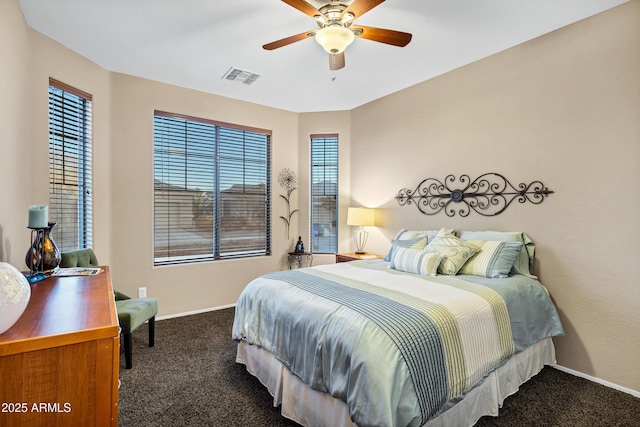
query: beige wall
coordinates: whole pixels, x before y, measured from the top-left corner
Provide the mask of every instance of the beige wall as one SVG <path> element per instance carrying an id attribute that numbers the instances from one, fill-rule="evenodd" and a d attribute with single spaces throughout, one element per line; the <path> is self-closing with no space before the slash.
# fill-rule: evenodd
<path id="1" fill-rule="evenodd" d="M 555 298 L 568 335 L 556 340 L 560 365 L 640 391 L 639 298 L 635 242 L 639 241 L 640 175 L 640 32 L 640 2 L 636 1 L 349 112 L 296 114 L 109 72 L 27 28 L 16 0 L 0 2 L 0 69 L 2 148 L 0 223 L 0 259 L 23 268 L 29 236 L 26 226 L 28 205 L 47 202 L 47 121 L 46 92 L 49 75 L 94 95 L 94 246 L 102 262 L 110 264 L 116 286 L 129 294 L 146 285 L 149 295 L 159 297 L 162 316 L 233 304 L 244 285 L 256 275 L 285 267 L 285 254 L 294 245 L 297 234 L 308 235 L 308 140 L 310 133 L 335 132 L 340 133 L 340 224 L 344 224 L 348 205 L 381 206 L 381 226 L 372 230 L 367 249 L 383 253 L 398 227 L 447 227 L 525 231 L 537 242 L 537 273 Z M 273 130 L 273 256 L 158 268 L 152 267 L 152 117 L 154 108 Z M 472 176 L 493 170 L 518 183 L 539 179 L 556 192 L 540 205 L 515 205 L 496 218 L 422 216 L 412 207 L 399 207 L 393 198 L 400 188 L 415 186 L 422 178 L 466 174 Z M 300 189 L 292 198 L 301 211 L 294 221 L 289 241 L 285 240 L 276 174 L 285 166 L 298 172 Z M 349 227 L 341 225 L 340 251 L 353 250 Z M 332 257 L 318 257 L 317 263 L 330 262 Z"/>
<path id="2" fill-rule="evenodd" d="M 110 182 L 110 168 L 111 164 L 109 145 L 110 135 L 109 110 L 110 100 L 109 73 L 103 69 L 27 27 L 17 1 L 0 1 L 0 39 L 2 58 L 0 69 L 1 104 L 0 109 L 0 126 L 8 132 L 0 138 L 3 159 L 0 171 L 2 182 L 2 202 L 0 206 L 0 259 L 25 269 L 24 258 L 29 244 L 30 232 L 26 227 L 28 206 L 32 204 L 48 204 L 49 159 L 48 154 L 48 92 L 49 76 L 93 94 L 93 128 L 94 178 L 93 182 L 94 204 L 94 242 L 96 251 L 101 255 L 101 262 L 108 263 L 111 245 L 110 230 L 111 217 Z"/>
<path id="3" fill-rule="evenodd" d="M 284 239 L 284 224 L 279 218 L 285 207 L 274 201 L 272 227 L 272 256 L 204 263 L 186 266 L 153 267 L 152 241 L 152 128 L 153 113 L 155 109 L 272 130 L 272 169 L 274 177 L 284 166 L 298 170 L 298 118 L 297 114 L 110 72 L 28 28 L 16 0 L 0 2 L 0 40 L 3 57 L 0 67 L 0 85 L 2 89 L 1 126 L 6 132 L 0 140 L 4 161 L 0 171 L 3 180 L 0 225 L 0 260 L 25 269 L 24 258 L 29 242 L 29 232 L 26 227 L 29 204 L 48 203 L 48 112 L 47 101 L 48 79 L 52 77 L 91 94 L 93 98 L 93 142 L 94 248 L 101 263 L 110 265 L 115 287 L 126 293 L 136 295 L 138 287 L 146 286 L 148 295 L 160 298 L 160 315 L 165 316 L 234 304 L 241 290 L 251 279 L 265 272 L 286 268 L 286 252 L 294 246 L 300 222 L 298 217 L 294 223 L 289 241 Z M 280 190 L 274 179 L 274 195 Z"/>
<path id="4" fill-rule="evenodd" d="M 0 151 L 2 158 L 0 165 L 0 237 L 0 261 L 8 262 L 21 268 L 24 266 L 24 257 L 28 248 L 30 235 L 27 229 L 27 210 L 29 205 L 41 202 L 33 194 L 33 182 L 29 164 L 31 160 L 30 137 L 31 123 L 29 111 L 30 81 L 29 75 L 31 68 L 29 49 L 31 32 L 27 28 L 17 1 L 2 1 L 0 5 L 0 54 L 3 59 L 0 64 L 0 127 L 3 131 L 0 137 Z"/>
<path id="5" fill-rule="evenodd" d="M 295 245 L 298 224 L 294 221 L 289 242 L 285 240 L 284 223 L 278 217 L 284 213 L 284 205 L 277 196 L 281 191 L 277 183 L 277 173 L 286 166 L 297 172 L 298 146 L 297 114 L 120 74 L 113 73 L 112 78 L 112 128 L 111 151 L 113 163 L 111 180 L 113 187 L 112 263 L 114 282 L 127 293 L 135 295 L 137 287 L 146 286 L 148 295 L 160 298 L 160 315 L 167 315 L 233 304 L 244 286 L 252 279 L 265 272 L 285 268 L 286 259 L 284 255 Z M 274 202 L 272 217 L 272 256 L 219 261 L 185 265 L 153 267 L 153 110 L 158 110 L 272 130 L 272 175 Z"/>
<path id="6" fill-rule="evenodd" d="M 640 7 L 639 1 L 635 1 L 351 111 L 351 197 L 370 207 L 381 206 L 384 216 L 382 226 L 373 232 L 368 247 L 383 254 L 391 237 L 402 227 L 421 229 L 447 227 L 476 230 L 526 231 L 536 243 L 536 271 L 558 306 L 567 335 L 555 340 L 560 365 L 636 390 L 640 390 L 640 295 L 637 246 L 640 239 Z M 467 174 L 473 178 L 485 172 L 500 172 L 515 184 L 540 179 L 555 193 L 540 205 L 514 204 L 499 216 L 487 218 L 471 213 L 467 218 L 420 215 L 414 205 L 400 207 L 393 198 L 402 187 L 414 188 L 423 178 Z"/>

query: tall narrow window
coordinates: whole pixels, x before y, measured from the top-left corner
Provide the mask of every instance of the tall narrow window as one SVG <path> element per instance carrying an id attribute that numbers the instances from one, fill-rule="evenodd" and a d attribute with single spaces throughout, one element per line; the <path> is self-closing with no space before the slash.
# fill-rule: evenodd
<path id="1" fill-rule="evenodd" d="M 266 131 L 156 111 L 154 121 L 154 265 L 192 262 L 244 256 L 270 255 L 270 132 Z"/>
<path id="2" fill-rule="evenodd" d="M 322 253 L 337 253 L 338 182 L 338 134 L 329 134 L 327 135 L 311 135 L 311 241 L 311 248 L 313 252 Z"/>
<path id="3" fill-rule="evenodd" d="M 91 95 L 85 93 L 53 79 L 49 81 L 49 155 L 50 159 L 49 174 L 49 220 L 58 224 L 53 230 L 53 237 L 60 250 L 65 251 L 92 247 L 92 178 L 91 133 Z"/>

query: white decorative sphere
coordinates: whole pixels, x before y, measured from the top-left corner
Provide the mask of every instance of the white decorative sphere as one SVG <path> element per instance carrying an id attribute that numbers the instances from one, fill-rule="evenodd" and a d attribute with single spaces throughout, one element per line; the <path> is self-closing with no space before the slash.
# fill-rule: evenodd
<path id="1" fill-rule="evenodd" d="M 31 293 L 30 285 L 25 276 L 16 268 L 9 263 L 0 262 L 0 334 L 4 333 L 18 320 L 25 310 L 30 299 Z"/>

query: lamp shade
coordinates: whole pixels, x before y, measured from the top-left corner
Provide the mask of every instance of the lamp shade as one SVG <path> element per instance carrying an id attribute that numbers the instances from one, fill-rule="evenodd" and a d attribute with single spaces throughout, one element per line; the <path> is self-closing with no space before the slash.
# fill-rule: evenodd
<path id="1" fill-rule="evenodd" d="M 348 210 L 347 225 L 354 226 L 375 226 L 375 210 L 371 208 L 367 208 L 359 207 L 361 208 L 350 207 Z"/>
<path id="2" fill-rule="evenodd" d="M 324 27 L 318 31 L 315 36 L 316 42 L 321 45 L 326 52 L 332 54 L 337 54 L 343 52 L 347 46 L 353 42 L 354 38 L 354 33 L 349 29 L 339 24 L 335 24 Z"/>

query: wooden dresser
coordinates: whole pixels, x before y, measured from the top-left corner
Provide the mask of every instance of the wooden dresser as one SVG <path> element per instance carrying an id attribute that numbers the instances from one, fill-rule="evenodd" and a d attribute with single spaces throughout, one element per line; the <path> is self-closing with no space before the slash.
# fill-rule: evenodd
<path id="1" fill-rule="evenodd" d="M 0 336 L 0 423 L 3 427 L 14 426 L 118 426 L 119 327 L 110 275 L 108 267 L 101 267 L 105 270 L 99 275 L 49 278 L 31 285 L 31 298 L 25 311 L 16 324 Z"/>

